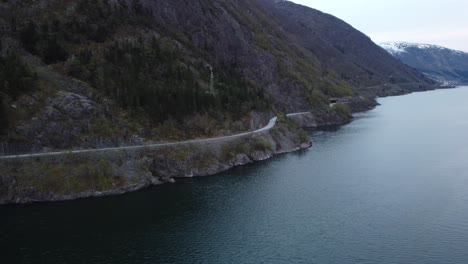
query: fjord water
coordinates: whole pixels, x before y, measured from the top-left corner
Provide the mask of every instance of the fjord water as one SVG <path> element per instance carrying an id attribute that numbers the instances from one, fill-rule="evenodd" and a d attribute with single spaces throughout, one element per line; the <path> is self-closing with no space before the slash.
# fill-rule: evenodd
<path id="1" fill-rule="evenodd" d="M 283 155 L 267 161 L 235 169 L 214 177 L 184 181 L 121 196 L 69 202 L 0 207 L 0 247 L 2 263 L 468 263 L 468 132 L 468 87 L 434 91 L 381 99 L 381 107 L 358 115 L 352 124 L 324 131 L 310 131 L 315 145 L 309 150 Z"/>

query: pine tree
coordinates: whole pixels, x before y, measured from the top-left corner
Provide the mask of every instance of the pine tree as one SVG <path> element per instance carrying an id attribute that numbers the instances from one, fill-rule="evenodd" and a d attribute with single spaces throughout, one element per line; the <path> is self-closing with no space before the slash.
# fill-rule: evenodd
<path id="1" fill-rule="evenodd" d="M 7 131 L 9 123 L 8 116 L 7 107 L 5 101 L 5 100 L 1 94 L 0 95 L 0 134 L 4 134 Z"/>
<path id="2" fill-rule="evenodd" d="M 20 33 L 20 38 L 21 42 L 26 50 L 34 54 L 38 53 L 37 52 L 36 47 L 39 37 L 39 35 L 37 31 L 36 26 L 33 21 L 29 21 L 29 22 L 26 27 L 23 28 Z"/>

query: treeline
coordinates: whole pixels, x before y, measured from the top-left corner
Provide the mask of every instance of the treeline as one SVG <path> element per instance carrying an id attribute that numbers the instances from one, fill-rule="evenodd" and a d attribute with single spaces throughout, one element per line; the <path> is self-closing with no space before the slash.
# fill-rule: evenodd
<path id="1" fill-rule="evenodd" d="M 269 106 L 263 90 L 245 81 L 240 74 L 236 74 L 236 70 L 225 68 L 215 69 L 218 73 L 215 82 L 216 95 L 212 95 L 209 90 L 210 74 L 209 68 L 201 62 L 196 65 L 186 59 L 186 55 L 164 42 L 154 39 L 149 43 L 142 41 L 117 43 L 103 49 L 101 58 L 92 49 L 86 48 L 80 52 L 70 68 L 70 74 L 77 78 L 85 80 L 109 96 L 133 114 L 138 114 L 142 111 L 148 113 L 155 121 L 162 121 L 171 118 L 180 119 L 193 113 L 224 111 L 241 114 L 253 109 L 263 109 Z"/>
<path id="2" fill-rule="evenodd" d="M 0 95 L 7 96 L 13 99 L 15 99 L 22 94 L 26 92 L 33 91 L 37 86 L 37 75 L 31 68 L 21 61 L 19 57 L 15 54 L 10 54 L 5 57 L 0 57 Z"/>
<path id="3" fill-rule="evenodd" d="M 123 25 L 149 25 L 152 16 L 150 12 L 143 7 L 138 0 L 132 0 L 130 4 L 123 0 L 114 1 L 104 0 L 78 0 L 73 14 L 69 16 L 55 14 L 42 20 L 31 20 L 25 23 L 23 20 L 18 20 L 15 16 L 10 18 L 10 23 L 19 36 L 24 48 L 33 54 L 42 58 L 45 63 L 50 64 L 65 61 L 70 55 L 69 49 L 74 45 L 81 45 L 90 42 L 102 43 L 112 37 L 116 30 Z"/>

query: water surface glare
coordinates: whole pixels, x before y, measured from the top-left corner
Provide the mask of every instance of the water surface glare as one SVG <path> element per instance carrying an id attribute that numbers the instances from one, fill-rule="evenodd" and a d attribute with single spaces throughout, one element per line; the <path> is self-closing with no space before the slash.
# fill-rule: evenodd
<path id="1" fill-rule="evenodd" d="M 371 111 L 357 115 L 356 120 L 349 125 L 324 131 L 310 131 L 315 146 L 309 150 L 279 156 L 271 160 L 238 168 L 214 177 L 184 181 L 121 196 L 56 203 L 0 207 L 0 257 L 2 263 L 414 263 L 450 263 L 465 264 L 468 260 L 468 86 L 455 89 L 441 90 L 380 99 L 381 106 Z"/>

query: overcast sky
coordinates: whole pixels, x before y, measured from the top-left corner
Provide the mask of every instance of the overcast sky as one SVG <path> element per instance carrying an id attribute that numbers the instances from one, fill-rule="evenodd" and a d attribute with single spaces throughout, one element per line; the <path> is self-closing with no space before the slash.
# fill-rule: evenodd
<path id="1" fill-rule="evenodd" d="M 468 0 L 291 0 L 294 2 L 314 8 L 333 15 L 345 21 L 372 38 L 374 42 L 395 41 L 402 41 L 433 44 L 439 45 L 468 52 Z"/>

